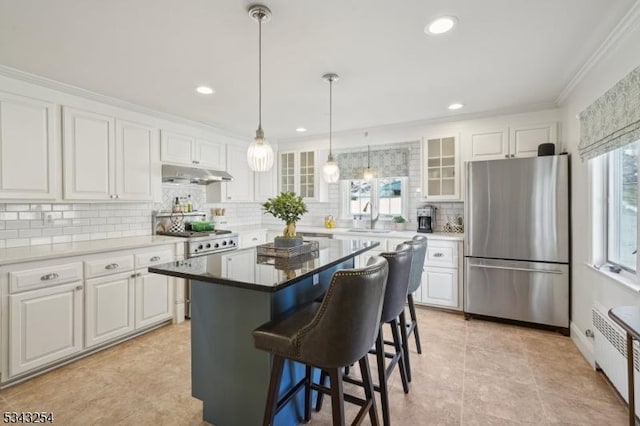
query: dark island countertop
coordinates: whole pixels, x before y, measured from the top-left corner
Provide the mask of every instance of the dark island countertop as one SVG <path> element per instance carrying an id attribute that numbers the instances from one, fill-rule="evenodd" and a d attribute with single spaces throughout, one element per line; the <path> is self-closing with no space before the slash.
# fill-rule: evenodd
<path id="1" fill-rule="evenodd" d="M 379 242 L 362 240 L 319 240 L 319 251 L 315 254 L 303 255 L 286 259 L 272 257 L 258 256 L 256 247 L 249 248 L 187 259 L 149 267 L 149 272 L 223 285 L 231 286 L 266 292 L 275 292 L 369 250 L 379 245 Z M 242 267 L 228 267 L 229 259 L 242 262 Z"/>

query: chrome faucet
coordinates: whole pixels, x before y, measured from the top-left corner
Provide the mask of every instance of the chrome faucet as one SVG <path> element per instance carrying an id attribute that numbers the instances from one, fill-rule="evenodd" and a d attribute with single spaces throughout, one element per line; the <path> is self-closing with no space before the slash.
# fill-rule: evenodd
<path id="1" fill-rule="evenodd" d="M 375 217 L 374 219 L 373 214 L 373 212 L 374 208 L 372 203 L 370 202 L 372 201 L 368 201 L 365 205 L 362 212 L 366 213 L 368 208 L 370 209 L 370 229 L 375 229 L 375 226 L 379 218 L 379 212 Z"/>

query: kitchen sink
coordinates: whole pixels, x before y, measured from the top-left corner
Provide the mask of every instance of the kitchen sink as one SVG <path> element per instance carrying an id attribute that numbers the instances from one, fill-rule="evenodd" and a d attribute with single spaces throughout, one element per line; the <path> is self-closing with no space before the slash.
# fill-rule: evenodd
<path id="1" fill-rule="evenodd" d="M 387 233 L 391 232 L 391 230 L 385 229 L 349 229 L 348 232 L 370 233 Z"/>

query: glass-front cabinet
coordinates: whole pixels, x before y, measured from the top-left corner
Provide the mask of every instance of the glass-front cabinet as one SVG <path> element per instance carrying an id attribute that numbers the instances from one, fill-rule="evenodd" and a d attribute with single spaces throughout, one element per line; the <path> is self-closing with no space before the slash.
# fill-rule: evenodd
<path id="1" fill-rule="evenodd" d="M 458 135 L 448 135 L 450 136 L 430 137 L 425 137 L 422 142 L 423 174 L 422 198 L 426 200 L 452 200 L 456 201 L 461 199 L 460 182 L 460 165 Z"/>
<path id="2" fill-rule="evenodd" d="M 316 162 L 318 154 L 314 151 L 291 151 L 287 152 L 280 152 L 279 157 L 279 192 L 294 192 L 307 200 L 319 200 L 319 183 L 318 168 Z"/>

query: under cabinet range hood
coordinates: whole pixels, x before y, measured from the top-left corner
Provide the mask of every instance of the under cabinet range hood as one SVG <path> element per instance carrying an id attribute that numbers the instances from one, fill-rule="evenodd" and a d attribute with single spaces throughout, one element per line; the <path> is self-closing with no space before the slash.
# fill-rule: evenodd
<path id="1" fill-rule="evenodd" d="M 216 182 L 223 182 L 232 181 L 233 177 L 225 171 L 213 170 L 188 167 L 181 166 L 167 165 L 162 165 L 162 182 L 181 183 L 187 183 L 205 185 Z"/>

